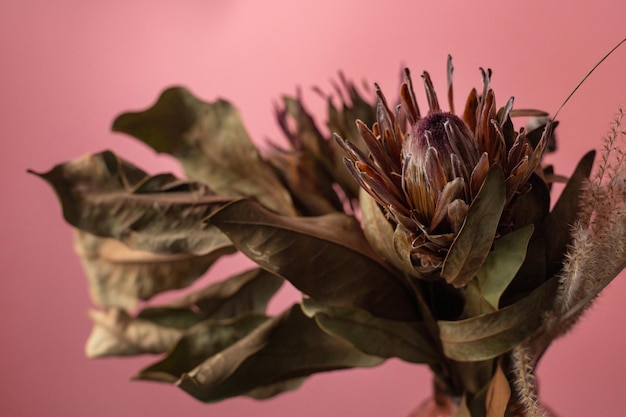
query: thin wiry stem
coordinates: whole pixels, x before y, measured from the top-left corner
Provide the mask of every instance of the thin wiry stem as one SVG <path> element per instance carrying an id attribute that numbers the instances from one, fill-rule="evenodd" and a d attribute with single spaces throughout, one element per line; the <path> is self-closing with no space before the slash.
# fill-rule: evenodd
<path id="1" fill-rule="evenodd" d="M 616 50 L 625 42 L 626 42 L 626 38 L 624 38 L 599 60 L 596 64 L 583 78 L 579 83 L 568 96 L 561 105 L 555 113 L 553 118 L 555 119 L 560 111 L 576 92 L 592 73 Z"/>

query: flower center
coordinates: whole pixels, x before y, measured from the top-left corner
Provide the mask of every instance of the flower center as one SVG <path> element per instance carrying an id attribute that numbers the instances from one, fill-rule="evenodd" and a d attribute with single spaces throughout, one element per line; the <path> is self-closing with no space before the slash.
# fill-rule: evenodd
<path id="1" fill-rule="evenodd" d="M 459 117 L 452 113 L 446 112 L 432 112 L 425 117 L 419 120 L 414 129 L 416 137 L 421 138 L 425 138 L 425 132 L 429 131 L 436 143 L 431 143 L 430 145 L 436 148 L 441 148 L 441 146 L 448 143 L 448 138 L 444 127 L 446 122 L 454 123 L 457 127 L 465 125 L 464 123 Z"/>
<path id="2" fill-rule="evenodd" d="M 413 127 L 410 142 L 406 150 L 413 155 L 425 155 L 430 147 L 437 151 L 439 161 L 449 180 L 460 175 L 467 181 L 480 156 L 473 136 L 465 122 L 455 114 L 447 112 L 432 112 L 417 122 Z"/>

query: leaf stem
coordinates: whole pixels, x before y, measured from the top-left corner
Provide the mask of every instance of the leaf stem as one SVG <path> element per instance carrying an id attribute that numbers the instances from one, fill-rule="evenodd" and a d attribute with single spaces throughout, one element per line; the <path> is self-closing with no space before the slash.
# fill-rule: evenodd
<path id="1" fill-rule="evenodd" d="M 572 91 L 554 114 L 553 119 L 556 120 L 557 116 L 561 110 L 565 105 L 582 85 L 597 68 L 616 50 L 626 41 L 626 37 L 625 37 L 598 61 L 591 70 L 587 72 L 587 73 L 574 89 Z"/>

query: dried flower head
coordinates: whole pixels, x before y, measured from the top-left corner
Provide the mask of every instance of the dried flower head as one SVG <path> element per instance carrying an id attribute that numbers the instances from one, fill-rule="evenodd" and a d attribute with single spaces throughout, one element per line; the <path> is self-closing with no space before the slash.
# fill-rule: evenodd
<path id="1" fill-rule="evenodd" d="M 428 113 L 422 117 L 415 95 L 409 70 L 405 71 L 406 81 L 401 85 L 400 104 L 396 112 L 392 112 L 383 93 L 377 88 L 377 121 L 370 129 L 361 122 L 356 122 L 367 147 L 367 154 L 349 142 L 337 137 L 347 156 L 345 162 L 356 181 L 373 197 L 384 210 L 388 218 L 403 231 L 410 245 L 409 252 L 416 274 L 421 277 L 437 276 L 444 263 L 450 246 L 460 232 L 470 208 L 491 169 L 501 170 L 504 175 L 505 199 L 498 225 L 498 234 L 511 230 L 510 210 L 516 197 L 529 190 L 528 180 L 539 165 L 552 135 L 552 123 L 548 120 L 539 141 L 533 144 L 524 128 L 515 133 L 510 117 L 514 114 L 512 97 L 501 110 L 497 110 L 495 95 L 490 85 L 491 71 L 482 70 L 483 90 L 480 96 L 475 88 L 469 94 L 462 117 L 454 114 L 452 87 L 452 63 L 448 59 L 448 96 L 450 112 L 442 111 L 428 71 L 422 75 L 429 106 Z M 543 112 L 525 111 L 517 114 L 546 116 Z"/>

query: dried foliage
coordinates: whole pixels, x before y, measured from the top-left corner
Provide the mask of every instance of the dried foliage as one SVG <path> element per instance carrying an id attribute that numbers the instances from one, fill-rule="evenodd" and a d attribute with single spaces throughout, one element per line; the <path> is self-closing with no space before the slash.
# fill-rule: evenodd
<path id="1" fill-rule="evenodd" d="M 600 161 L 594 173 L 585 183 L 579 207 L 580 214 L 570 233 L 572 237 L 562 269 L 559 274 L 560 286 L 555 302 L 554 309 L 550 312 L 545 326 L 548 337 L 544 337 L 543 343 L 547 345 L 553 338 L 566 333 L 591 305 L 601 290 L 605 288 L 626 266 L 626 159 L 625 151 L 626 135 L 624 128 L 625 107 L 621 106 L 618 111 L 604 140 Z"/>
<path id="2" fill-rule="evenodd" d="M 253 144 L 235 107 L 223 99 L 205 103 L 183 87 L 168 88 L 150 109 L 119 115 L 112 129 L 133 136 L 159 152 L 173 156 L 182 164 L 188 180 L 165 174 L 152 176 L 109 151 L 62 163 L 40 176 L 57 192 L 66 221 L 76 228 L 76 250 L 84 265 L 93 301 L 100 309 L 90 313 L 95 326 L 86 346 L 90 357 L 159 354 L 163 357 L 137 374 L 136 378 L 174 384 L 201 401 L 212 402 L 241 395 L 264 399 L 298 387 L 311 374 L 346 368 L 377 366 L 389 357 L 429 365 L 442 392 L 459 399 L 458 417 L 542 416 L 532 371 L 553 339 L 568 330 L 600 291 L 626 266 L 626 163 L 623 122 L 625 108 L 619 110 L 593 176 L 594 151 L 583 156 L 551 211 L 550 180 L 559 174 L 543 164 L 543 155 L 556 149 L 555 123 L 542 110 L 514 109 L 512 97 L 498 108 L 489 70 L 481 70 L 482 88 L 470 91 L 462 113 L 454 114 L 452 59 L 448 59 L 448 112 L 443 111 L 428 71 L 422 74 L 429 111 L 420 110 L 408 69 L 395 108 L 378 87 L 371 101 L 341 75 L 334 95 L 322 95 L 327 101 L 327 134 L 306 109 L 300 97 L 285 97 L 276 109 L 277 120 L 289 142 L 285 148 L 275 146 L 263 157 Z M 161 305 L 150 300 L 157 294 L 190 286 L 221 258 L 235 252 L 242 253 L 259 266 Z M 285 280 L 303 292 L 303 301 L 269 317 L 266 306 Z M 515 127 L 517 116 L 531 117 L 528 127 Z"/>

